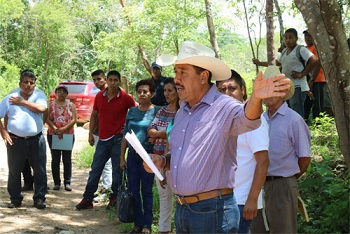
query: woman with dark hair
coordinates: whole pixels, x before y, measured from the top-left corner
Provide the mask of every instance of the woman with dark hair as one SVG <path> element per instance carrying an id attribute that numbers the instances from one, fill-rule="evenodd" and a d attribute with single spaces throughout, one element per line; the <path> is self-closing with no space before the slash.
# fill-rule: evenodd
<path id="1" fill-rule="evenodd" d="M 152 190 L 154 178 L 154 174 L 146 172 L 143 166 L 143 160 L 130 145 L 129 148 L 127 160 L 125 162 L 125 154 L 127 146 L 127 142 L 125 138 L 126 133 L 133 131 L 142 145 L 148 153 L 152 152 L 153 145 L 147 140 L 147 130 L 153 119 L 160 108 L 151 103 L 151 99 L 155 92 L 155 85 L 151 79 L 141 80 L 136 84 L 136 89 L 139 105 L 130 109 L 127 115 L 125 126 L 123 132 L 124 136 L 122 140 L 121 146 L 120 167 L 122 171 L 127 167 L 128 188 L 132 193 L 135 201 L 134 206 L 136 217 L 133 228 L 130 233 L 151 233 L 151 228 L 153 217 L 153 194 Z"/>
<path id="2" fill-rule="evenodd" d="M 77 114 L 75 104 L 65 99 L 67 98 L 68 92 L 68 88 L 63 85 L 59 85 L 55 90 L 56 99 L 49 104 L 48 113 L 48 117 L 46 122 L 49 127 L 47 137 L 49 146 L 51 150 L 52 159 L 51 166 L 54 183 L 53 190 L 60 190 L 61 183 L 60 174 L 60 168 L 61 154 L 64 168 L 64 187 L 67 192 L 72 190 L 70 186 L 71 182 L 72 168 L 72 149 L 65 150 L 55 149 L 52 147 L 53 143 L 53 135 L 57 135 L 59 139 L 63 140 L 64 134 L 73 134 L 73 139 L 72 146 L 74 143 L 74 125 L 77 120 Z"/>
<path id="3" fill-rule="evenodd" d="M 168 125 L 175 117 L 176 113 L 179 108 L 179 99 L 173 78 L 167 78 L 164 82 L 164 93 L 166 100 L 169 104 L 161 109 L 157 114 L 150 127 L 149 126 L 148 134 L 150 138 L 150 141 L 154 143 L 153 152 L 158 155 L 164 155 L 167 142 L 167 135 L 166 130 Z M 171 221 L 173 204 L 172 201 L 172 193 L 170 187 L 166 185 L 166 173 L 165 176 L 165 181 L 159 181 L 158 177 L 156 180 L 158 189 L 160 205 L 159 232 L 160 233 L 170 233 L 171 229 Z"/>

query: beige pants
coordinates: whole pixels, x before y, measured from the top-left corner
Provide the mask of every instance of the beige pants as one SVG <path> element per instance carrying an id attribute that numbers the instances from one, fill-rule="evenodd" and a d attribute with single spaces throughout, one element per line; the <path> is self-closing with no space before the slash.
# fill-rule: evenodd
<path id="1" fill-rule="evenodd" d="M 264 187 L 265 193 L 266 215 L 267 220 L 270 230 L 266 231 L 261 211 L 258 213 L 257 217 L 253 220 L 251 228 L 251 233 L 297 233 L 297 214 L 298 202 L 297 198 L 298 194 L 298 187 L 297 180 L 295 176 L 291 177 L 283 178 L 270 181 L 266 181 Z"/>

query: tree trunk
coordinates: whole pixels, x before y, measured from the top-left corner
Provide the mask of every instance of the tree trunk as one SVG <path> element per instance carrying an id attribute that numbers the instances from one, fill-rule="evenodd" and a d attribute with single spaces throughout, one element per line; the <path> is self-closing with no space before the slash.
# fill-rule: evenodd
<path id="1" fill-rule="evenodd" d="M 141 46 L 142 45 L 138 45 L 138 49 L 139 53 L 141 56 L 142 61 L 147 71 L 152 75 L 151 68 L 150 63 L 149 65 L 148 59 Z M 132 21 L 128 13 L 125 0 L 120 0 L 121 5 L 126 14 L 129 26 L 131 26 L 132 22 Z"/>
<path id="2" fill-rule="evenodd" d="M 297 7 L 301 12 L 307 25 L 309 33 L 313 36 L 320 60 L 329 86 L 334 109 L 334 115 L 340 142 L 340 149 L 345 159 L 347 166 L 349 166 L 350 155 L 349 128 L 349 112 L 350 104 L 349 100 L 350 96 L 349 80 L 350 74 L 350 55 L 345 33 L 343 22 L 341 18 L 340 7 L 336 0 L 294 0 Z"/>
<path id="3" fill-rule="evenodd" d="M 273 14 L 274 16 L 273 9 L 273 0 L 266 0 L 266 26 L 267 34 L 266 32 L 267 46 L 267 60 L 268 64 L 273 65 L 275 64 L 274 41 L 274 33 Z"/>
<path id="4" fill-rule="evenodd" d="M 276 11 L 278 18 L 279 25 L 280 31 L 280 45 L 279 52 L 281 52 L 284 47 L 284 30 L 282 14 L 281 10 L 279 6 L 278 0 L 274 0 L 274 4 L 275 4 Z"/>
<path id="5" fill-rule="evenodd" d="M 257 46 L 257 56 L 255 56 L 254 47 L 253 48 L 252 38 L 250 33 L 250 29 L 248 16 L 247 9 L 246 5 L 245 0 L 242 1 L 243 5 L 245 14 L 245 18 L 246 24 L 249 40 L 253 58 L 258 58 L 258 47 L 260 46 Z M 256 65 L 256 75 L 259 71 L 259 67 L 260 66 Z"/>
<path id="6" fill-rule="evenodd" d="M 219 50 L 218 44 L 216 39 L 214 23 L 213 22 L 211 7 L 211 3 L 210 0 L 205 0 L 206 10 L 206 15 L 208 27 L 210 37 L 210 41 L 212 46 L 215 53 L 216 58 L 221 59 L 221 56 Z"/>

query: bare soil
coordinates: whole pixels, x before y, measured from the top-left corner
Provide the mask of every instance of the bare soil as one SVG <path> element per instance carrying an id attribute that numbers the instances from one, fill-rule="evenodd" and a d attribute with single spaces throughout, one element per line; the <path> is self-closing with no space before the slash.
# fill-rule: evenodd
<path id="1" fill-rule="evenodd" d="M 47 145 L 47 167 L 48 185 L 49 189 L 46 198 L 47 208 L 43 210 L 39 210 L 34 207 L 32 197 L 34 191 L 26 192 L 22 192 L 24 199 L 20 208 L 10 209 L 6 207 L 10 201 L 7 189 L 8 169 L 6 148 L 2 139 L 0 139 L 0 233 L 72 233 L 119 233 L 118 228 L 119 221 L 112 211 L 106 211 L 107 202 L 98 203 L 94 203 L 94 208 L 89 210 L 76 210 L 75 206 L 81 201 L 88 177 L 89 169 L 78 169 L 74 167 L 75 157 L 87 143 L 88 135 L 88 130 L 78 126 L 75 130 L 75 142 L 73 150 L 73 158 L 72 181 L 71 186 L 74 191 L 68 192 L 63 189 L 56 191 L 52 190 L 53 186 L 53 181 L 51 171 L 51 154 Z"/>

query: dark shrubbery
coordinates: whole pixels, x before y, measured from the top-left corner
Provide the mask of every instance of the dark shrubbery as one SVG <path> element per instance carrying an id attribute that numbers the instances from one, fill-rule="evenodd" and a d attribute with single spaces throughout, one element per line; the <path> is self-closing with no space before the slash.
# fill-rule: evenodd
<path id="1" fill-rule="evenodd" d="M 334 118 L 327 116 L 323 116 L 316 119 L 310 127 L 311 133 L 311 145 L 312 161 L 306 173 L 299 181 L 300 191 L 301 195 L 307 206 L 310 222 L 306 223 L 299 215 L 299 228 L 298 232 L 303 233 L 349 233 L 349 172 L 339 148 L 339 140 L 335 125 Z"/>

